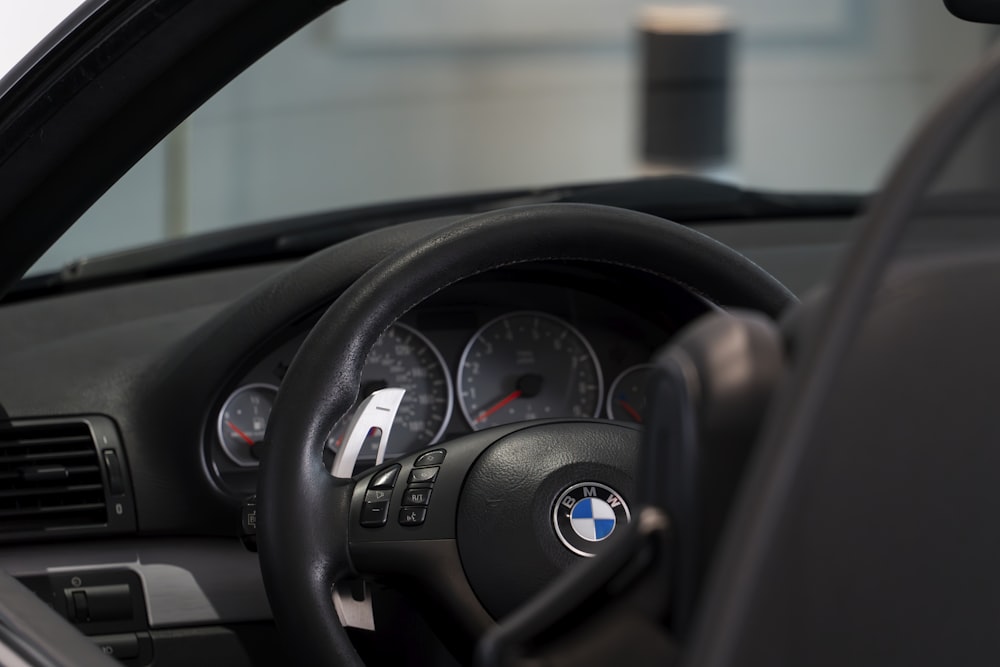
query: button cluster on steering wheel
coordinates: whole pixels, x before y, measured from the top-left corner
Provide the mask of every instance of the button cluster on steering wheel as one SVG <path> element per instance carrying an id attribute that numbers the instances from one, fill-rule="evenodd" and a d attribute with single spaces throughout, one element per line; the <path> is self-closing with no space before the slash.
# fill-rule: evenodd
<path id="1" fill-rule="evenodd" d="M 394 465 L 374 476 L 368 487 L 365 496 L 361 514 L 360 523 L 363 527 L 371 528 L 384 526 L 386 524 L 391 497 L 395 482 L 400 470 L 400 465 Z"/>
<path id="2" fill-rule="evenodd" d="M 426 518 L 434 481 L 436 480 L 439 470 L 439 466 L 445 458 L 446 450 L 433 450 L 422 455 L 415 460 L 413 470 L 409 473 L 408 482 L 411 486 L 407 487 L 404 493 L 398 521 L 401 526 L 418 526 L 423 524 Z"/>

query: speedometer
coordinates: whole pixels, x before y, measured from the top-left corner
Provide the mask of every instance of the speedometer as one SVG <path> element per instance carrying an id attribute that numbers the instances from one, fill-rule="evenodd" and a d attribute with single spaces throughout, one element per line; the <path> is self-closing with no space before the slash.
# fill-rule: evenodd
<path id="1" fill-rule="evenodd" d="M 541 312 L 526 311 L 507 314 L 487 323 L 469 341 L 463 353 L 458 374 L 459 404 L 470 426 L 476 430 L 523 420 L 575 417 L 596 417 L 601 408 L 603 389 L 601 370 L 592 347 L 579 331 L 563 320 Z"/>
<path id="2" fill-rule="evenodd" d="M 395 458 L 437 442 L 443 433 L 451 416 L 453 401 L 453 390 L 450 377 L 440 353 L 426 337 L 408 325 L 396 323 L 385 332 L 371 350 L 362 373 L 359 403 L 377 390 L 389 387 L 403 388 L 405 393 L 396 415 L 387 446 L 386 458 Z M 353 414 L 353 409 L 342 419 L 331 435 L 329 444 L 334 448 L 339 446 L 345 428 Z M 378 439 L 374 437 L 361 453 L 363 459 L 375 459 Z"/>

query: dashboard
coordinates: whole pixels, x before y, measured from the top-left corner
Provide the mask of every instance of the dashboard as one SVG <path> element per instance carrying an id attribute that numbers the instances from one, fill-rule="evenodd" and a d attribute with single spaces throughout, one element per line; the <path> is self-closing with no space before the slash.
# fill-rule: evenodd
<path id="1" fill-rule="evenodd" d="M 274 631 L 256 556 L 239 541 L 241 503 L 257 487 L 256 447 L 268 416 L 266 400 L 281 383 L 299 348 L 332 300 L 384 257 L 448 223 L 429 219 L 358 237 L 299 260 L 217 268 L 8 304 L 0 309 L 0 415 L 35 425 L 54 420 L 108 424 L 103 432 L 120 444 L 122 470 L 131 486 L 124 509 L 135 518 L 127 528 L 81 528 L 74 540 L 59 539 L 64 533 L 0 539 L 0 566 L 19 577 L 79 577 L 85 585 L 128 585 L 141 592 L 145 607 L 137 627 L 105 629 L 88 622 L 79 626 L 89 634 L 136 632 L 154 644 L 161 658 L 175 641 L 180 655 L 190 655 L 189 631 L 220 648 L 227 664 L 251 664 L 233 653 L 235 631 L 258 640 Z M 544 417 L 545 408 L 634 421 L 622 402 L 643 416 L 642 396 L 627 379 L 688 322 L 718 306 L 688 285 L 607 264 L 548 263 L 501 269 L 452 285 L 408 312 L 370 358 L 361 394 L 382 383 L 409 384 L 417 412 L 404 412 L 390 455 L 459 437 L 498 419 Z M 698 228 L 749 257 L 801 292 L 822 280 L 850 229 L 848 220 L 702 224 Z M 503 346 L 508 323 L 516 343 L 518 321 L 528 345 Z M 535 345 L 535 336 L 544 341 L 564 335 L 565 348 Z M 243 411 L 234 422 L 255 445 L 227 427 L 236 410 Z M 481 419 L 481 415 L 520 389 L 521 395 Z M 534 351 L 517 373 L 518 351 Z M 461 388 L 470 377 L 476 393 Z M 537 392 L 534 403 L 521 396 Z"/>
<path id="2" fill-rule="evenodd" d="M 385 455 L 387 461 L 477 430 L 519 421 L 565 418 L 601 418 L 641 423 L 645 411 L 644 376 L 651 355 L 685 324 L 712 307 L 707 301 L 668 281 L 617 269 L 611 271 L 568 265 L 511 268 L 456 284 L 415 308 L 383 334 L 366 361 L 355 406 L 374 391 L 392 386 L 406 390 L 389 437 Z M 206 420 L 205 449 L 213 474 L 234 493 L 252 492 L 268 418 L 281 381 L 318 314 L 279 334 L 249 357 L 235 378 L 226 383 Z M 327 439 L 327 459 L 332 459 L 349 425 L 353 410 L 341 418 Z M 356 472 L 375 464 L 380 433 L 369 433 Z"/>

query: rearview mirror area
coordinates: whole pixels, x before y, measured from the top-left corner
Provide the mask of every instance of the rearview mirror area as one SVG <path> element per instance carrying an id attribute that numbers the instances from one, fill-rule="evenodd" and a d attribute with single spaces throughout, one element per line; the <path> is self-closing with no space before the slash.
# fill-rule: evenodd
<path id="1" fill-rule="evenodd" d="M 955 16 L 966 21 L 991 24 L 1000 24 L 1000 0 L 944 0 L 945 7 Z"/>

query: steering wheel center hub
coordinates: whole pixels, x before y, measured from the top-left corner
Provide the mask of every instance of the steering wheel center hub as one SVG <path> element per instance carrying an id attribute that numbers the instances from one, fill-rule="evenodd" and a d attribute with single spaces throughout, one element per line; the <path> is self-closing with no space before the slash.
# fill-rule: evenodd
<path id="1" fill-rule="evenodd" d="M 471 466 L 462 491 L 457 514 L 457 538 L 460 557 L 471 586 L 486 610 L 495 618 L 501 618 L 538 592 L 580 558 L 599 553 L 615 530 L 629 521 L 628 499 L 633 489 L 633 466 L 641 435 L 637 429 L 618 423 L 574 422 L 536 425 L 511 433 L 490 446 Z"/>

